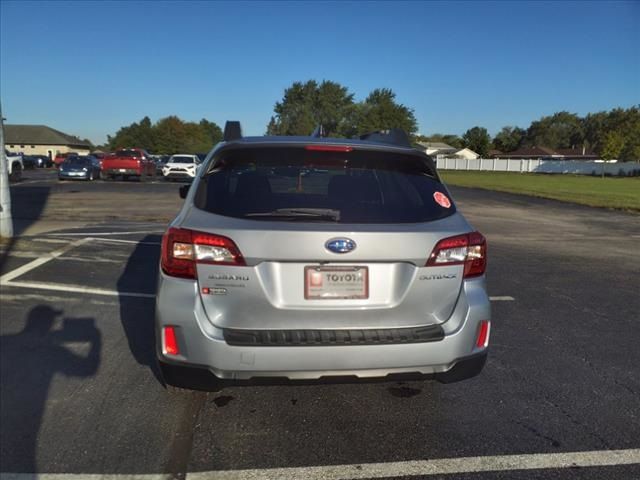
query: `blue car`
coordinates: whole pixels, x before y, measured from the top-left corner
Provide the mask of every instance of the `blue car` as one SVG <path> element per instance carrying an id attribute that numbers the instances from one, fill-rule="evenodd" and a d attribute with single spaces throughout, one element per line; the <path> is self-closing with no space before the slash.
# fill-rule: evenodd
<path id="1" fill-rule="evenodd" d="M 58 176 L 59 180 L 71 180 L 75 179 L 92 181 L 100 177 L 101 168 L 99 159 L 90 155 L 88 156 L 79 156 L 67 158 L 61 165 L 58 171 Z"/>

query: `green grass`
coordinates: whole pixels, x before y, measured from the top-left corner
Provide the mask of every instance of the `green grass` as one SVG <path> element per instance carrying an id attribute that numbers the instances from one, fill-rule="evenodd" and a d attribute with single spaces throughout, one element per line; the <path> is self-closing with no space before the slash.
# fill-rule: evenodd
<path id="1" fill-rule="evenodd" d="M 640 212 L 640 177 L 600 177 L 560 174 L 527 174 L 500 172 L 479 172 L 443 170 L 439 172 L 445 183 L 450 185 L 486 189 L 571 202 L 596 207 L 612 208 Z"/>

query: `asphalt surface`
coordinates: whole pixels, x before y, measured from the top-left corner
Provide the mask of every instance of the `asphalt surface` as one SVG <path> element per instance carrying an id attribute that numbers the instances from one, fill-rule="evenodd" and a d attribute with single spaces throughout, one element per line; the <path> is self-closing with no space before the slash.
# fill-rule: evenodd
<path id="1" fill-rule="evenodd" d="M 177 184 L 156 183 L 56 182 L 50 172 L 36 171 L 11 190 L 23 233 L 42 225 L 55 225 L 53 232 L 25 236 L 3 246 L 0 272 L 4 275 L 62 248 L 68 250 L 2 285 L 0 333 L 0 471 L 23 473 L 175 474 L 178 478 L 189 472 L 350 465 L 506 455 L 609 451 L 640 448 L 640 265 L 637 254 L 640 237 L 640 216 L 480 190 L 452 189 L 459 208 L 488 239 L 490 255 L 488 278 L 490 296 L 513 296 L 514 301 L 494 301 L 490 359 L 481 375 L 464 383 L 444 385 L 431 381 L 330 384 L 227 386 L 220 391 L 171 393 L 160 384 L 154 363 L 153 342 L 154 293 L 161 231 L 180 206 Z M 511 469 L 501 472 L 432 475 L 424 478 L 503 479 L 546 478 L 640 479 L 640 464 L 579 468 Z M 403 466 L 386 478 L 403 478 Z M 81 289 L 102 289 L 99 295 Z"/>

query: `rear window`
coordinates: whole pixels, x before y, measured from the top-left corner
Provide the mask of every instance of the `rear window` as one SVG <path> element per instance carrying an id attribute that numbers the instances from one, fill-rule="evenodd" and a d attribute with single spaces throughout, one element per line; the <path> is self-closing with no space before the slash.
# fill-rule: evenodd
<path id="1" fill-rule="evenodd" d="M 89 159 L 87 157 L 83 157 L 73 156 L 75 157 L 70 157 L 65 160 L 63 164 L 70 165 L 84 165 L 88 163 L 89 163 Z"/>
<path id="2" fill-rule="evenodd" d="M 115 155 L 119 157 L 141 157 L 141 153 L 135 150 L 131 150 L 127 149 L 128 150 L 120 150 L 116 151 Z"/>
<path id="3" fill-rule="evenodd" d="M 455 213 L 455 207 L 451 202 L 446 209 L 446 201 L 435 202 L 436 191 L 446 195 L 446 191 L 424 159 L 414 155 L 362 150 L 347 152 L 308 151 L 303 148 L 252 148 L 224 152 L 214 168 L 200 181 L 195 200 L 196 207 L 219 215 L 263 221 L 312 221 L 346 223 L 416 223 L 440 219 Z"/>
<path id="4" fill-rule="evenodd" d="M 174 156 L 170 158 L 170 163 L 186 163 L 191 164 L 195 163 L 195 161 L 193 157 L 185 156 Z"/>

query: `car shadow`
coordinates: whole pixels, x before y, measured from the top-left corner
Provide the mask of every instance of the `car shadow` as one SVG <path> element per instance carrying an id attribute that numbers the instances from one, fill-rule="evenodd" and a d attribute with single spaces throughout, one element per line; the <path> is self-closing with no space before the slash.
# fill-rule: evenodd
<path id="1" fill-rule="evenodd" d="M 3 239 L 2 251 L 0 253 L 0 272 L 2 272 L 18 237 L 22 234 L 41 217 L 50 193 L 50 186 L 34 185 L 20 185 L 19 183 L 10 185 L 11 207 L 11 214 L 13 222 L 13 237 L 7 239 Z"/>
<path id="2" fill-rule="evenodd" d="M 141 293 L 145 295 L 153 295 L 156 291 L 160 254 L 160 247 L 161 235 L 148 235 L 141 239 L 129 257 L 126 265 L 117 282 L 117 289 L 120 294 L 119 298 L 120 312 L 120 320 L 125 333 L 130 351 L 138 364 L 148 367 L 156 378 L 162 382 L 156 359 L 155 348 L 155 299 L 150 297 L 139 297 L 127 295 L 130 293 Z"/>
<path id="3" fill-rule="evenodd" d="M 22 331 L 0 335 L 0 376 L 2 384 L 0 391 L 0 423 L 2 431 L 2 440 L 0 444 L 0 463 L 3 472 L 38 472 L 37 463 L 38 440 L 52 380 L 58 374 L 68 377 L 84 378 L 94 376 L 99 366 L 102 340 L 93 318 L 65 318 L 62 311 L 42 303 L 31 309 L 27 314 Z M 70 350 L 69 345 L 78 343 L 89 344 L 88 353 L 79 355 Z"/>

